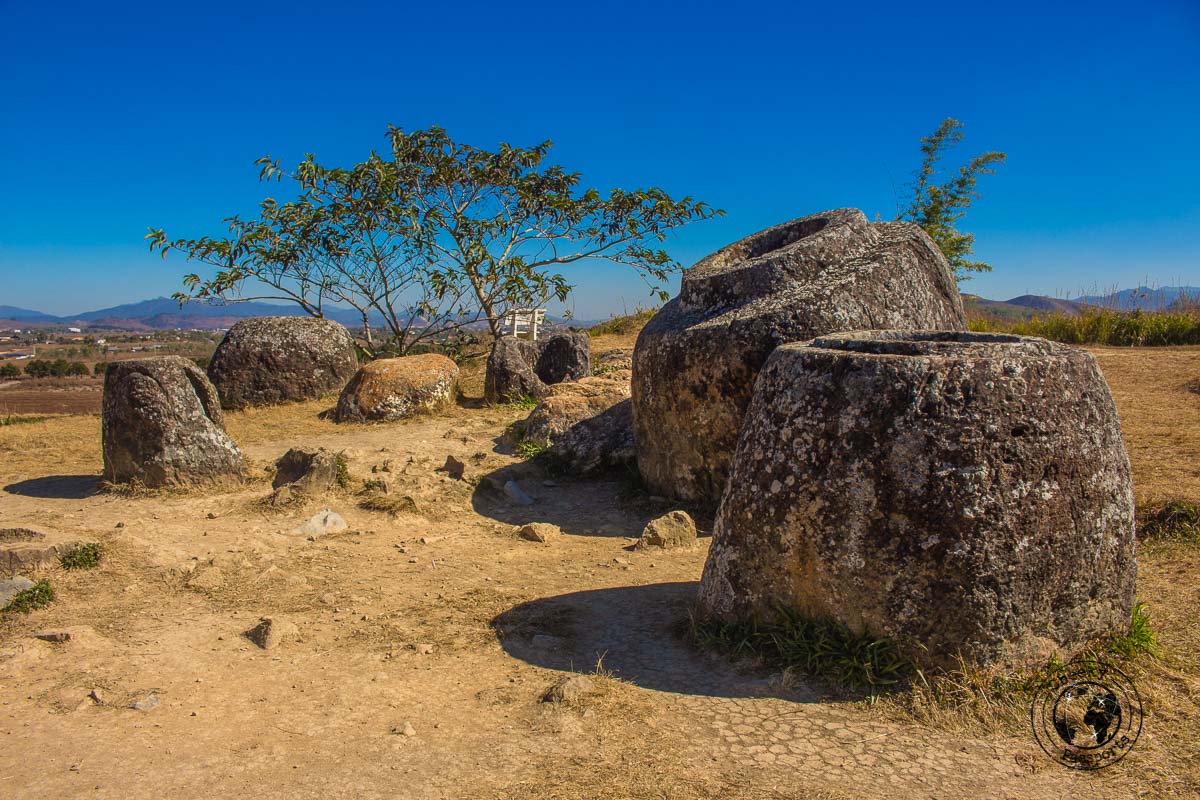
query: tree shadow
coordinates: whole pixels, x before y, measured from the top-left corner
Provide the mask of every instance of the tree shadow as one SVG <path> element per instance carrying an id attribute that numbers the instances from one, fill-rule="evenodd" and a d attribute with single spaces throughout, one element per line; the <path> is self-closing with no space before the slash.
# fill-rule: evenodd
<path id="1" fill-rule="evenodd" d="M 95 475 L 58 475 L 25 480 L 10 484 L 4 487 L 5 492 L 12 494 L 38 498 L 67 499 L 82 499 L 96 494 L 99 489 L 100 477 Z"/>
<path id="2" fill-rule="evenodd" d="M 523 661 L 547 669 L 588 673 L 600 662 L 619 679 L 650 690 L 718 697 L 773 697 L 800 702 L 816 702 L 821 698 L 811 686 L 800 684 L 784 685 L 765 670 L 736 664 L 724 655 L 700 650 L 686 639 L 686 621 L 697 592 L 698 582 L 674 582 L 583 591 L 525 602 L 497 616 L 492 622 L 505 652 Z"/>

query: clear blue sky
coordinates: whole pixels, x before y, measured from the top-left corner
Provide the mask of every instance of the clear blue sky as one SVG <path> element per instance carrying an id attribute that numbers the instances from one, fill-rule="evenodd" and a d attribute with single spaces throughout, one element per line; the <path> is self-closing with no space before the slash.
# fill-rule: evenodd
<path id="1" fill-rule="evenodd" d="M 178 4 L 0 3 L 0 302 L 62 314 L 172 293 L 183 264 L 148 254 L 141 238 L 151 224 L 174 236 L 219 233 L 224 215 L 251 212 L 265 191 L 251 162 L 264 153 L 292 162 L 309 150 L 325 163 L 350 163 L 381 147 L 388 122 L 410 129 L 438 123 L 469 144 L 556 142 L 553 158 L 599 188 L 656 185 L 724 207 L 728 217 L 686 228 L 668 246 L 685 266 L 744 234 L 793 217 L 848 205 L 889 219 L 919 157 L 917 140 L 949 115 L 967 123 L 963 156 L 986 148 L 1007 150 L 1009 161 L 984 189 L 965 226 L 978 236 L 977 255 L 996 268 L 964 288 L 997 299 L 1027 292 L 1054 294 L 1142 282 L 1200 284 L 1200 0 L 1003 3 L 544 3 L 300 3 Z M 576 316 L 592 319 L 648 301 L 643 284 L 617 266 L 574 271 Z"/>

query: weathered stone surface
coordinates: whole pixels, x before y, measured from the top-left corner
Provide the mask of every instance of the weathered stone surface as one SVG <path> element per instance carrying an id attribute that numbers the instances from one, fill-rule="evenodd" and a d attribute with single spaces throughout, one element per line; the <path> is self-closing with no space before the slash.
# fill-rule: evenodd
<path id="1" fill-rule="evenodd" d="M 135 483 L 148 487 L 227 484 L 243 481 L 246 470 L 242 453 L 226 433 L 216 389 L 192 361 L 176 356 L 111 362 L 106 369 L 103 397 L 102 436 L 105 480 L 115 483 Z"/>
<path id="2" fill-rule="evenodd" d="M 337 421 L 388 421 L 406 419 L 422 413 L 431 412 L 454 401 L 459 371 L 453 360 L 439 354 L 425 354 L 388 359 L 379 359 L 368 363 L 361 367 L 344 389 L 338 401 L 336 415 Z"/>
<path id="3" fill-rule="evenodd" d="M 15 576 L 11 578 L 0 579 L 0 608 L 7 606 L 17 594 L 35 586 L 35 582 L 23 576 Z"/>
<path id="4" fill-rule="evenodd" d="M 296 528 L 296 534 L 316 537 L 348 530 L 348 524 L 342 516 L 334 511 L 327 509 L 319 512 Z"/>
<path id="5" fill-rule="evenodd" d="M 492 404 L 515 402 L 528 398 L 540 399 L 549 393 L 549 385 L 584 378 L 591 374 L 589 338 L 585 332 L 565 332 L 549 334 L 534 342 L 509 336 L 500 337 L 494 343 L 486 365 L 485 384 L 485 399 Z"/>
<path id="6" fill-rule="evenodd" d="M 561 530 L 555 525 L 548 523 L 540 523 L 536 522 L 524 525 L 519 528 L 517 532 L 518 538 L 528 541 L 546 543 L 561 536 Z"/>
<path id="7" fill-rule="evenodd" d="M 1110 392 L 1091 354 L 1044 340 L 992 334 L 875 331 L 844 333 L 779 347 L 763 368 L 741 433 L 699 593 L 702 612 L 724 619 L 772 616 L 779 605 L 900 642 L 917 661 L 937 667 L 953 666 L 958 653 L 973 662 L 1034 663 L 1055 650 L 1067 656 L 1090 638 L 1128 626 L 1136 576 L 1134 515 L 1129 462 Z"/>
<path id="8" fill-rule="evenodd" d="M 287 485 L 291 490 L 309 494 L 317 494 L 333 490 L 338 485 L 339 477 L 338 454 L 323 448 L 308 450 L 301 448 L 292 448 L 276 461 L 276 473 L 272 482 L 273 489 L 278 489 Z"/>
<path id="9" fill-rule="evenodd" d="M 868 328 L 941 329 L 966 330 L 959 292 L 943 255 L 918 226 L 907 223 L 870 223 L 859 210 L 841 209 L 798 219 L 754 234 L 703 259 L 684 274 L 680 295 L 665 305 L 640 332 L 633 357 L 633 417 L 639 469 L 648 485 L 665 496 L 715 505 L 722 493 L 740 426 L 759 369 L 777 345 L 835 331 Z"/>
<path id="10" fill-rule="evenodd" d="M 245 632 L 245 636 L 261 648 L 269 650 L 299 637 L 299 629 L 293 622 L 279 617 L 261 617 L 258 625 Z"/>
<path id="11" fill-rule="evenodd" d="M 632 411 L 630 400 L 630 370 L 620 370 L 552 386 L 548 396 L 543 399 L 524 422 L 521 438 L 550 446 L 550 450 L 565 470 L 577 474 L 588 474 L 607 467 L 622 466 L 634 462 Z"/>
<path id="12" fill-rule="evenodd" d="M 637 549 L 641 550 L 652 548 L 672 549 L 688 547 L 696 543 L 697 533 L 695 522 L 686 511 L 676 510 L 653 520 L 646 525 L 637 545 Z"/>
<path id="13" fill-rule="evenodd" d="M 354 374 L 359 365 L 352 337 L 343 326 L 330 320 L 307 317 L 262 317 L 240 320 L 228 331 L 212 357 L 207 374 L 217 388 L 224 408 L 234 409 L 319 398 L 342 387 Z"/>
<path id="14" fill-rule="evenodd" d="M 40 567 L 55 565 L 64 554 L 80 546 L 91 542 L 73 535 L 50 532 L 35 531 L 27 528 L 0 528 L 0 576 L 8 576 Z"/>

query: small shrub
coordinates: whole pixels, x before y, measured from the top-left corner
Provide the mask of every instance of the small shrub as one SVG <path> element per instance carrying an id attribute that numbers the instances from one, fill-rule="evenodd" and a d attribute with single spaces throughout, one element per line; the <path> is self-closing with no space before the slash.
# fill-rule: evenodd
<path id="1" fill-rule="evenodd" d="M 96 567 L 101 559 L 101 549 L 99 543 L 86 543 L 78 546 L 68 551 L 61 556 L 60 563 L 63 568 L 68 570 L 81 569 L 90 569 Z"/>
<path id="2" fill-rule="evenodd" d="M 11 426 L 21 424 L 27 424 L 40 422 L 49 419 L 49 416 L 26 415 L 9 415 L 0 417 L 0 427 Z"/>
<path id="3" fill-rule="evenodd" d="M 4 379 L 19 378 L 21 374 L 20 368 L 14 364 L 4 364 L 0 366 L 0 379 Z"/>
<path id="4" fill-rule="evenodd" d="M 1183 499 L 1173 499 L 1156 508 L 1138 512 L 1142 520 L 1138 532 L 1138 539 L 1149 541 L 1186 541 L 1200 543 L 1200 505 Z"/>
<path id="5" fill-rule="evenodd" d="M 0 611 L 7 612 L 29 613 L 34 610 L 43 608 L 50 604 L 55 598 L 54 592 L 47 580 L 43 579 L 37 582 L 34 586 L 17 593 L 5 607 Z"/>
<path id="6" fill-rule="evenodd" d="M 348 462 L 343 454 L 339 453 L 335 458 L 336 476 L 336 481 L 339 487 L 345 489 L 351 484 L 351 478 L 348 469 Z"/>
<path id="7" fill-rule="evenodd" d="M 93 376 L 100 377 L 104 375 L 107 369 L 109 362 L 105 361 L 95 362 L 93 369 Z"/>
<path id="8" fill-rule="evenodd" d="M 520 398 L 512 400 L 505 404 L 509 409 L 518 410 L 531 410 L 541 403 L 539 399 L 529 396 L 525 396 Z"/>
<path id="9" fill-rule="evenodd" d="M 1132 612 L 1129 628 L 1124 634 L 1112 637 L 1106 644 L 1105 648 L 1109 653 L 1125 659 L 1131 659 L 1143 654 L 1156 655 L 1158 651 L 1157 637 L 1151 625 L 1149 611 L 1144 603 L 1137 603 Z"/>
<path id="10" fill-rule="evenodd" d="M 540 456 L 548 451 L 549 445 L 543 442 L 527 439 L 520 439 L 514 446 L 514 452 L 519 456 L 526 459 L 531 459 Z"/>

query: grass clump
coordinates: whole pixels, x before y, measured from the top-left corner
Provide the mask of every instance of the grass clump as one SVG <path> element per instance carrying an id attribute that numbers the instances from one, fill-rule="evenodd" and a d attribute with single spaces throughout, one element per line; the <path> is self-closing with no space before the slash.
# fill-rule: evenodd
<path id="1" fill-rule="evenodd" d="M 793 610 L 780 608 L 774 621 L 756 620 L 725 622 L 700 619 L 693 614 L 690 627 L 693 640 L 700 645 L 740 656 L 752 656 L 785 668 L 796 668 L 859 690 L 875 691 L 897 685 L 916 672 L 916 665 L 903 655 L 895 642 L 855 633 L 845 626 L 833 621 L 805 618 Z"/>
<path id="2" fill-rule="evenodd" d="M 54 592 L 48 581 L 44 579 L 37 582 L 34 586 L 17 593 L 1 611 L 10 612 L 29 613 L 34 610 L 43 608 L 50 604 L 55 598 Z"/>
<path id="3" fill-rule="evenodd" d="M 416 501 L 409 495 L 383 494 L 369 494 L 358 502 L 359 507 L 365 510 L 386 513 L 392 516 L 397 516 L 401 514 L 420 514 Z"/>
<path id="4" fill-rule="evenodd" d="M 60 558 L 60 563 L 63 568 L 68 570 L 83 569 L 91 569 L 99 565 L 102 555 L 99 543 L 87 543 L 76 546 L 64 553 Z"/>
<path id="5" fill-rule="evenodd" d="M 1200 505 L 1184 499 L 1172 499 L 1157 507 L 1138 514 L 1143 518 L 1138 530 L 1138 539 L 1145 541 L 1182 541 L 1200 544 Z"/>
<path id="6" fill-rule="evenodd" d="M 977 316 L 968 323 L 971 331 L 1007 333 L 1040 337 L 1069 344 L 1087 344 L 1117 346 L 1163 346 L 1200 344 L 1200 309 L 1190 307 L 1176 311 L 1118 310 L 1086 306 L 1078 315 L 1051 314 L 1024 320 L 1014 320 L 994 315 Z"/>
<path id="7" fill-rule="evenodd" d="M 589 336 L 594 337 L 605 335 L 627 335 L 637 333 L 657 312 L 658 308 L 643 308 L 639 307 L 633 313 L 614 317 L 591 327 L 588 331 Z"/>
<path id="8" fill-rule="evenodd" d="M 531 459 L 539 457 L 549 450 L 549 445 L 544 442 L 528 439 L 519 439 L 514 446 L 514 453 L 519 456 L 525 459 Z"/>
<path id="9" fill-rule="evenodd" d="M 41 422 L 51 418 L 43 415 L 7 415 L 5 416 L 0 416 L 0 427 L 4 427 Z"/>

